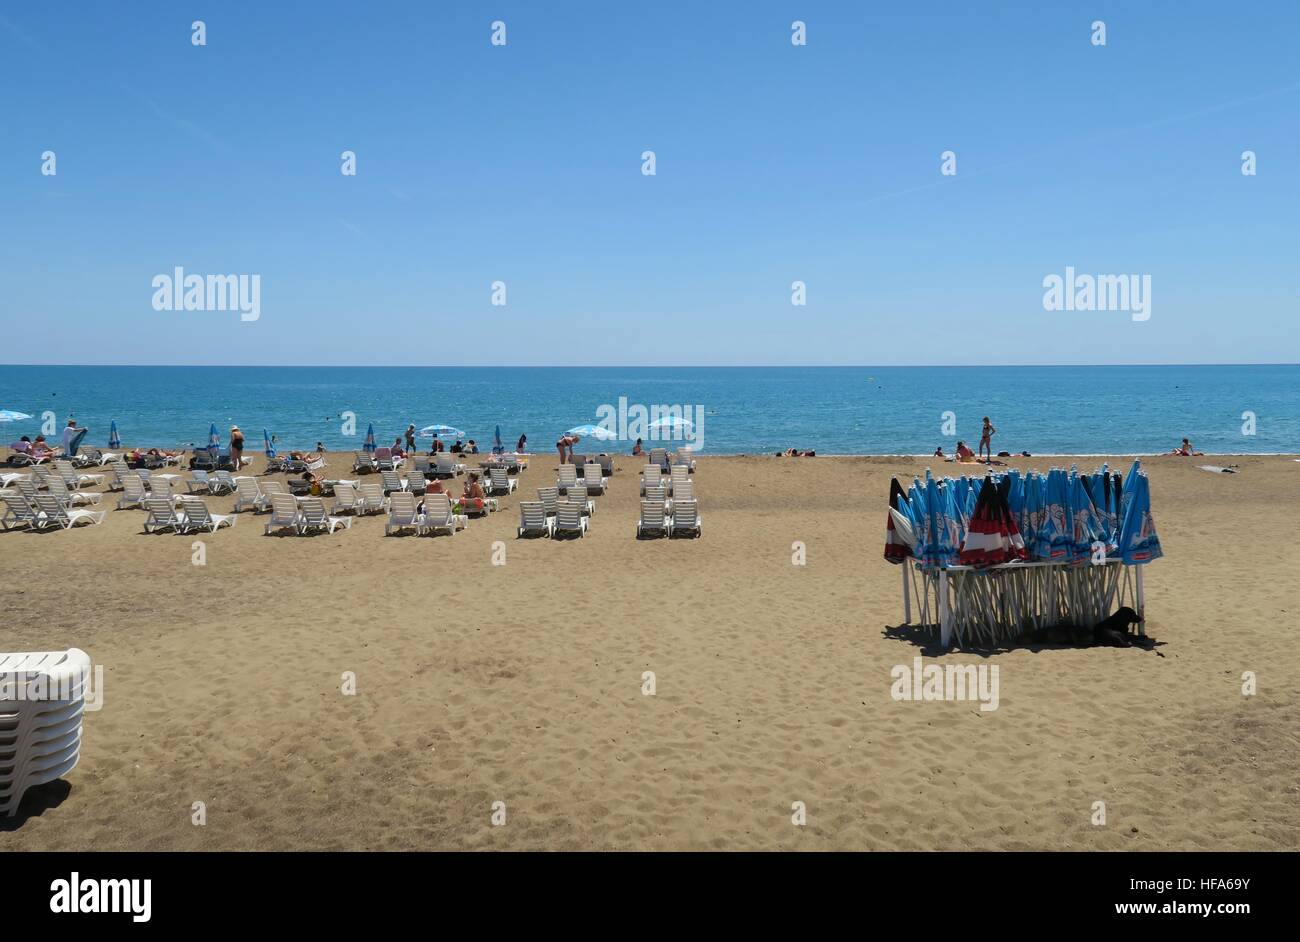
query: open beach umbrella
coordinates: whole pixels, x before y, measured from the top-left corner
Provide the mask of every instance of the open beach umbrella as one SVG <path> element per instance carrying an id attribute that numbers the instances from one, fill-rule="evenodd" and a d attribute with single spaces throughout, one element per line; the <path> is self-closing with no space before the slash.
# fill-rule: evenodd
<path id="1" fill-rule="evenodd" d="M 110 428 L 110 432 L 108 442 L 108 447 L 112 449 L 117 449 L 121 447 L 121 442 L 115 420 L 112 420 Z"/>
<path id="2" fill-rule="evenodd" d="M 594 438 L 600 440 L 612 440 L 617 438 L 616 434 L 605 427 L 591 424 L 585 424 L 570 429 L 566 431 L 565 435 L 576 435 L 582 438 Z"/>
<path id="3" fill-rule="evenodd" d="M 1125 565 L 1145 564 L 1163 555 L 1150 507 L 1149 482 L 1145 474 L 1130 474 L 1130 480 L 1125 482 L 1125 499 L 1128 504 L 1119 540 L 1119 549 Z"/>
<path id="4" fill-rule="evenodd" d="M 427 438 L 445 438 L 462 439 L 466 436 L 463 431 L 447 425 L 441 424 L 434 424 L 422 428 L 418 433 L 420 437 Z"/>
<path id="5" fill-rule="evenodd" d="M 5 422 L 29 420 L 33 416 L 20 412 L 6 409 L 0 411 L 0 422 Z"/>
<path id="6" fill-rule="evenodd" d="M 906 512 L 907 498 L 896 478 L 891 480 L 886 530 L 886 542 L 884 552 L 884 558 L 891 563 L 900 564 L 912 555 L 912 549 L 915 539 L 912 523 Z"/>
<path id="7" fill-rule="evenodd" d="M 208 438 L 208 444 L 207 448 L 213 455 L 217 454 L 220 448 L 220 438 L 215 423 L 211 423 Z"/>
<path id="8" fill-rule="evenodd" d="M 268 459 L 272 459 L 276 457 L 276 449 L 272 446 L 269 431 L 264 428 L 264 446 L 265 454 Z"/>
<path id="9" fill-rule="evenodd" d="M 375 452 L 377 447 L 375 441 L 373 423 L 369 423 L 368 430 L 363 445 L 363 450 L 371 453 Z"/>
<path id="10" fill-rule="evenodd" d="M 647 428 L 653 430 L 676 429 L 688 429 L 693 428 L 693 423 L 689 420 L 679 416 L 671 415 L 667 415 L 655 420 L 648 424 Z"/>

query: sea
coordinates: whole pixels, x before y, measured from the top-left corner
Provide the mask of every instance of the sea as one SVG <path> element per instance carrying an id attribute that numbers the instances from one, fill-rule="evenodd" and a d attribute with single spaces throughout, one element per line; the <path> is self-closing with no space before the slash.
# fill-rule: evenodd
<path id="1" fill-rule="evenodd" d="M 462 367 L 60 366 L 0 365 L 0 408 L 30 414 L 32 419 L 0 423 L 3 444 L 42 431 L 59 433 L 70 415 L 89 430 L 85 444 L 105 446 L 114 421 L 125 446 L 204 447 L 214 423 L 225 442 L 232 423 L 244 430 L 250 453 L 260 449 L 264 431 L 276 436 L 278 449 L 313 449 L 318 441 L 331 451 L 359 449 L 372 426 L 378 444 L 388 444 L 408 426 L 450 425 L 489 450 L 497 427 L 508 449 L 525 433 L 530 451 L 551 453 L 560 434 L 576 425 L 604 423 L 625 440 L 582 443 L 580 451 L 627 451 L 638 434 L 649 444 L 691 442 L 703 454 L 775 453 L 791 447 L 826 454 L 951 454 L 960 439 L 976 448 L 984 415 L 995 426 L 994 450 L 1039 455 L 1152 454 L 1173 450 L 1185 436 L 1204 453 L 1300 454 L 1300 365 L 905 367 Z M 665 416 L 685 419 L 651 431 L 644 421 Z"/>

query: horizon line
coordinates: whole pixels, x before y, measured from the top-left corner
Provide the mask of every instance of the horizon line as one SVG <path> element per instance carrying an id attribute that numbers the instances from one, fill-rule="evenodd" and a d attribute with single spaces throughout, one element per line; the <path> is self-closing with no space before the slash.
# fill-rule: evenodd
<path id="1" fill-rule="evenodd" d="M 914 364 L 579 364 L 459 364 L 450 366 L 430 364 L 336 363 L 311 364 L 255 363 L 200 364 L 182 363 L 0 363 L 0 368 L 182 368 L 205 369 L 258 368 L 293 369 L 437 369 L 441 370 L 470 369 L 807 369 L 918 369 L 1060 368 L 1187 367 L 1258 366 L 1300 366 L 1298 362 L 1176 362 L 1156 363 L 1135 362 L 1131 363 L 1014 363 L 962 364 L 926 363 Z"/>

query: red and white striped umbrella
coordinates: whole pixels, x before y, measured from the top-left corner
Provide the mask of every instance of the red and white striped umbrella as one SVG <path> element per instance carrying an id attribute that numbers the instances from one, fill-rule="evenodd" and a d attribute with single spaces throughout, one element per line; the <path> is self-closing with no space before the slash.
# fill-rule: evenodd
<path id="1" fill-rule="evenodd" d="M 960 564 L 983 568 L 1028 558 L 1014 517 L 1010 510 L 1006 497 L 990 477 L 986 477 L 979 494 L 974 512 L 959 554 Z"/>

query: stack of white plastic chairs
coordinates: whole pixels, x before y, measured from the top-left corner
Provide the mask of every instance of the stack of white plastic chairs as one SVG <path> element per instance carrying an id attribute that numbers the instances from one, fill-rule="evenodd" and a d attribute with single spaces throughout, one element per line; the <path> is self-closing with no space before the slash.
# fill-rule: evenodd
<path id="1" fill-rule="evenodd" d="M 72 770 L 78 762 L 81 742 L 83 716 L 91 663 L 85 652 L 75 648 L 59 652 L 0 654 L 0 814 L 14 815 L 27 789 L 58 779 Z"/>

